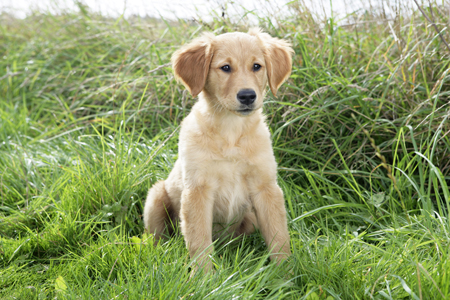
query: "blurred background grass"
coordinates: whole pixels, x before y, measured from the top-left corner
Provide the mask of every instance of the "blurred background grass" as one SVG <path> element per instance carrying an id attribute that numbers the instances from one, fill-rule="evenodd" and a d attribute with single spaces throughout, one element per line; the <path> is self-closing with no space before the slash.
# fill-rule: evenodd
<path id="1" fill-rule="evenodd" d="M 349 3 L 344 16 L 319 15 L 303 1 L 290 1 L 278 15 L 258 15 L 250 11 L 239 18 L 227 10 L 240 10 L 227 1 L 222 13 L 212 12 L 208 18 L 171 19 L 131 16 L 109 17 L 93 11 L 81 2 L 75 2 L 75 9 L 56 11 L 35 10 L 23 19 L 3 10 L 0 17 L 0 296 L 5 299 L 70 298 L 234 298 L 353 299 L 446 299 L 450 297 L 449 238 L 450 128 L 449 121 L 449 50 L 432 25 L 415 6 L 373 1 L 370 9 L 353 10 Z M 189 280 L 190 264 L 182 237 L 177 236 L 155 247 L 143 237 L 142 210 L 145 194 L 152 183 L 167 176 L 176 160 L 178 127 L 195 101 L 173 78 L 169 61 L 173 51 L 205 30 L 218 34 L 235 30 L 246 31 L 253 23 L 272 35 L 290 40 L 295 50 L 293 73 L 275 98 L 269 93 L 264 108 L 271 131 L 279 168 L 279 183 L 285 193 L 293 253 L 291 261 L 280 268 L 268 262 L 266 249 L 259 235 L 216 246 L 216 273 Z M 449 3 L 444 1 L 419 3 L 445 40 L 449 41 Z M 287 268 L 292 269 L 293 277 L 285 276 Z M 272 4 L 268 1 L 261 1 L 261 7 Z"/>

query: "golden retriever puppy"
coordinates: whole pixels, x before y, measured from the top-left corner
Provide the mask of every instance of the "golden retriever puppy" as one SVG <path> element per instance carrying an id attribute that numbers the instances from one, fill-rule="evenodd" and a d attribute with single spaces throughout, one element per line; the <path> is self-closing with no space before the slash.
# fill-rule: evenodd
<path id="1" fill-rule="evenodd" d="M 181 230 L 191 257 L 196 258 L 199 266 L 209 271 L 212 267 L 211 254 L 213 240 L 224 228 L 235 236 L 254 232 L 255 228 L 259 228 L 271 253 L 271 258 L 280 261 L 290 255 L 290 244 L 283 193 L 277 183 L 277 166 L 273 152 L 269 131 L 262 113 L 263 101 L 267 84 L 275 96 L 279 87 L 290 76 L 293 50 L 287 42 L 270 36 L 257 29 L 252 29 L 247 33 L 235 32 L 216 36 L 207 33 L 189 43 L 173 54 L 172 61 L 175 77 L 195 96 L 199 95 L 199 99 L 188 116 L 183 120 L 179 137 L 179 155 L 174 167 L 167 179 L 156 183 L 149 191 L 145 204 L 143 217 L 146 231 L 155 235 L 156 243 L 162 235 L 167 224 L 180 220 Z"/>

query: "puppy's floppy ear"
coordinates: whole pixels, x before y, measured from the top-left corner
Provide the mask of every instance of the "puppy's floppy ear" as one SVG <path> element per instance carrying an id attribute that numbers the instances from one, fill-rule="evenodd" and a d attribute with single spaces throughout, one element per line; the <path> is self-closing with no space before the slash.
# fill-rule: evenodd
<path id="1" fill-rule="evenodd" d="M 190 43 L 184 46 L 173 54 L 171 59 L 175 77 L 178 80 L 187 88 L 194 97 L 198 95 L 202 91 L 205 84 L 209 69 L 213 53 L 211 41 L 214 35 L 210 34 L 204 34 L 204 35 L 194 40 Z"/>
<path id="2" fill-rule="evenodd" d="M 249 34 L 258 37 L 262 43 L 264 50 L 264 55 L 266 66 L 270 89 L 275 97 L 279 88 L 284 81 L 290 76 L 292 68 L 292 55 L 294 51 L 291 47 L 290 43 L 284 40 L 272 37 L 268 34 L 263 32 L 258 28 L 250 29 Z"/>

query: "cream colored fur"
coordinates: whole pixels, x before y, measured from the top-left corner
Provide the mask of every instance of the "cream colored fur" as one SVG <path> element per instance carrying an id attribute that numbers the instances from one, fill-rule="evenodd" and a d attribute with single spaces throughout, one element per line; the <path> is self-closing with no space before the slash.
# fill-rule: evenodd
<path id="1" fill-rule="evenodd" d="M 213 251 L 212 242 L 224 227 L 233 235 L 250 234 L 258 227 L 270 248 L 272 258 L 278 258 L 278 262 L 290 255 L 290 245 L 283 194 L 276 181 L 277 167 L 271 144 L 270 134 L 262 113 L 263 99 L 268 84 L 275 96 L 279 87 L 290 74 L 292 48 L 283 40 L 273 38 L 257 29 L 253 29 L 246 33 L 229 33 L 216 36 L 206 34 L 186 45 L 173 54 L 172 61 L 175 75 L 195 97 L 199 93 L 199 99 L 188 116 L 183 120 L 179 138 L 179 156 L 168 178 L 155 184 L 149 191 L 144 209 L 144 223 L 147 232 L 154 234 L 156 243 L 168 224 L 181 220 L 181 230 L 192 258 L 198 258 L 199 265 L 207 270 L 213 268 L 209 254 Z M 237 100 L 237 94 L 244 89 L 254 90 L 256 97 L 250 112 L 242 110 L 243 105 Z M 230 67 L 229 73 L 221 68 L 226 64 Z M 261 68 L 256 70 L 255 63 Z"/>

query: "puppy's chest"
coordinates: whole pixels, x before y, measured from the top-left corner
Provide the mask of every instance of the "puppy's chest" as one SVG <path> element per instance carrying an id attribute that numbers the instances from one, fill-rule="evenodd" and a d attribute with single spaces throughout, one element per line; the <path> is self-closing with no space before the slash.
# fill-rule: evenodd
<path id="1" fill-rule="evenodd" d="M 235 142 L 230 142 L 222 140 L 215 141 L 215 149 L 213 159 L 216 160 L 233 163 L 238 162 L 247 163 L 247 164 L 251 162 L 251 158 L 255 155 L 256 149 L 250 146 L 250 142 L 246 139 L 242 139 Z"/>
<path id="2" fill-rule="evenodd" d="M 243 163 L 248 162 L 248 155 L 241 147 L 237 146 L 233 146 L 231 147 L 219 147 L 219 152 L 217 156 L 217 159 L 226 162 L 235 163 L 233 162 L 238 162 L 242 161 Z"/>
<path id="3" fill-rule="evenodd" d="M 208 179 L 214 187 L 214 222 L 221 223 L 231 223 L 240 219 L 247 210 L 251 208 L 250 193 L 250 185 L 255 176 L 256 158 L 259 153 L 257 148 L 252 147 L 252 140 L 248 138 L 240 138 L 232 142 L 222 139 L 216 139 L 213 144 L 214 146 L 210 148 L 210 153 L 204 162 L 208 169 Z"/>
<path id="4" fill-rule="evenodd" d="M 250 206 L 249 178 L 251 176 L 251 167 L 246 163 L 242 161 L 232 161 L 223 160 L 213 162 L 212 166 L 215 170 L 214 175 L 215 186 L 214 205 L 214 216 L 215 222 L 222 222 L 227 223 L 231 222 L 236 218 L 240 218 Z"/>
<path id="5" fill-rule="evenodd" d="M 217 186 L 215 198 L 215 221 L 232 222 L 234 218 L 240 218 L 251 205 L 250 200 L 250 192 L 249 190 L 252 179 L 254 177 L 255 163 L 254 159 L 258 154 L 257 149 L 252 148 L 248 139 L 242 139 L 233 144 L 229 143 L 223 143 L 218 145 L 220 150 L 212 164 L 216 172 L 216 180 Z"/>

